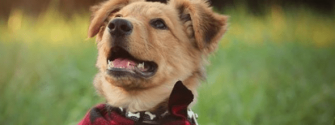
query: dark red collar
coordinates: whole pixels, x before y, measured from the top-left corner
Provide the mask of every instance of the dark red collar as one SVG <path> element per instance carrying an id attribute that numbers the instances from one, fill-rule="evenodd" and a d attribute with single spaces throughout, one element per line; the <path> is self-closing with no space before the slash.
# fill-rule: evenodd
<path id="1" fill-rule="evenodd" d="M 178 81 L 175 85 L 173 89 L 169 98 L 168 107 L 167 111 L 146 112 L 146 111 L 131 113 L 133 112 L 127 112 L 127 110 L 122 108 L 114 107 L 107 104 L 100 104 L 91 109 L 85 116 L 83 120 L 77 125 L 157 125 L 155 124 L 164 125 L 197 125 L 197 120 L 196 122 L 197 115 L 193 113 L 194 112 L 187 108 L 192 101 L 194 97 L 191 91 L 185 87 L 181 81 Z"/>

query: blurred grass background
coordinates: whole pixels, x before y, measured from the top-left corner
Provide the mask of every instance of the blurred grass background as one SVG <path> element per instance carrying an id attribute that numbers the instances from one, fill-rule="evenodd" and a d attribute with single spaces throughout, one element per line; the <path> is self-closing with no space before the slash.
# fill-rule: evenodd
<path id="1" fill-rule="evenodd" d="M 216 11 L 231 16 L 229 30 L 220 43 L 218 52 L 210 58 L 211 64 L 208 68 L 208 77 L 199 89 L 199 100 L 193 109 L 199 116 L 199 124 L 204 125 L 309 125 L 333 125 L 335 114 L 335 14 L 325 15 L 304 7 L 283 8 L 279 6 L 272 6 L 265 10 L 263 15 L 253 15 L 241 4 L 239 7 L 220 9 Z M 89 22 L 89 13 L 77 13 L 69 17 L 51 7 L 36 16 L 31 16 L 21 9 L 12 9 L 6 18 L 0 18 L 0 119 L 0 125 L 54 125 L 76 124 L 94 104 L 105 102 L 96 94 L 92 84 L 93 77 L 97 71 L 94 65 L 96 60 L 97 52 L 94 39 L 86 39 L 86 34 Z"/>

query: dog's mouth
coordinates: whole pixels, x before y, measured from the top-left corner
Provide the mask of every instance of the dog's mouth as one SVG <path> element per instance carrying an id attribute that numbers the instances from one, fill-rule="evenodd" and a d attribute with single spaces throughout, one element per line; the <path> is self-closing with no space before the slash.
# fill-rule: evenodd
<path id="1" fill-rule="evenodd" d="M 115 47 L 111 48 L 109 55 L 108 53 L 107 64 L 108 66 L 107 73 L 116 77 L 120 77 L 130 75 L 134 77 L 142 77 L 147 78 L 152 76 L 156 73 L 158 66 L 155 62 L 151 61 L 145 61 L 137 59 L 130 54 L 129 52 L 124 49 L 120 47 Z"/>

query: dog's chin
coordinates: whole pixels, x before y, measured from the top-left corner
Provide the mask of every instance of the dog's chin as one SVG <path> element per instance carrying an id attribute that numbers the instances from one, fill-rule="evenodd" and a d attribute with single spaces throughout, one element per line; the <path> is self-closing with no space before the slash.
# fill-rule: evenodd
<path id="1" fill-rule="evenodd" d="M 106 81 L 108 81 L 108 83 L 114 86 L 122 88 L 125 90 L 135 90 L 144 89 L 145 87 L 142 81 L 143 80 L 138 80 L 138 79 L 131 76 L 129 76 L 117 77 L 106 74 L 105 77 Z"/>
<path id="2" fill-rule="evenodd" d="M 107 58 L 107 60 L 106 79 L 112 84 L 120 87 L 127 88 L 140 88 L 144 85 L 139 84 L 141 83 L 148 80 L 155 75 L 158 68 L 158 66 L 155 62 L 151 61 L 146 61 L 138 59 L 130 54 L 127 50 L 121 47 L 114 47 L 112 48 L 111 48 Z"/>

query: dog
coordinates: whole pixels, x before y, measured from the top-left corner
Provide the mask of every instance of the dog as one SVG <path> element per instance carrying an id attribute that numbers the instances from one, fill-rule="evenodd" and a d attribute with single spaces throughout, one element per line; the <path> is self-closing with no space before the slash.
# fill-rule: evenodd
<path id="1" fill-rule="evenodd" d="M 228 16 L 223 15 L 213 12 L 207 1 L 203 0 L 171 0 L 167 1 L 143 0 L 108 0 L 91 8 L 92 16 L 88 32 L 88 38 L 96 37 L 96 41 L 98 50 L 98 56 L 96 65 L 99 70 L 94 79 L 94 86 L 99 94 L 106 99 L 106 104 L 101 104 L 92 109 L 79 124 L 178 124 L 196 124 L 195 115 L 189 108 L 196 102 L 197 93 L 197 89 L 200 84 L 201 80 L 205 79 L 205 68 L 208 55 L 216 50 L 219 41 L 227 30 L 227 24 Z M 141 118 L 142 114 L 145 118 Z"/>

